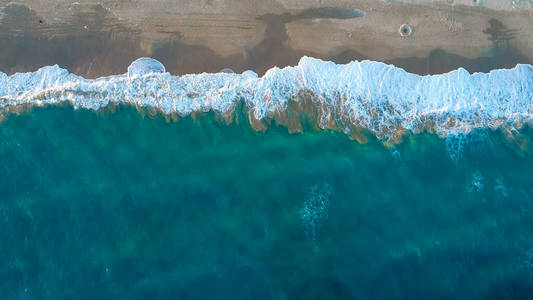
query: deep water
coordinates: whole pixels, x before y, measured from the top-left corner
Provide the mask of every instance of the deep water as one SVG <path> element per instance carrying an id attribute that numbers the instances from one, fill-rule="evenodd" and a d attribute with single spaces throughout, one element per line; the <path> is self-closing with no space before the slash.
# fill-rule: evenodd
<path id="1" fill-rule="evenodd" d="M 533 296 L 533 130 L 525 128 L 512 139 L 501 131 L 480 130 L 468 136 L 443 139 L 431 134 L 411 135 L 392 148 L 373 138 L 361 145 L 343 134 L 321 130 L 289 135 L 286 128 L 274 126 L 264 133 L 254 132 L 245 122 L 223 125 L 209 115 L 169 122 L 162 116 L 144 116 L 131 107 L 119 107 L 113 112 L 97 112 L 63 107 L 34 108 L 31 112 L 8 116 L 0 125 L 0 294 L 3 299 L 451 299 L 526 299 Z"/>

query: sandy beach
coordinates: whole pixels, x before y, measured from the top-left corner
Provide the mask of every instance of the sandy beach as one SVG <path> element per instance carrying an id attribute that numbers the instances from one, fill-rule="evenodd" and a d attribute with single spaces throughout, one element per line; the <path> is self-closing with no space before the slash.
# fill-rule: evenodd
<path id="1" fill-rule="evenodd" d="M 342 63 L 354 60 L 368 59 L 392 63 L 414 73 L 423 74 L 443 73 L 461 67 L 473 72 L 513 66 L 518 63 L 531 63 L 533 59 L 533 12 L 529 1 L 431 1 L 402 1 L 350 0 L 332 1 L 276 0 L 258 1 L 254 0 L 236 1 L 211 0 L 193 1 L 127 1 L 123 0 L 70 2 L 54 0 L 33 0 L 13 2 L 2 0 L 0 4 L 0 70 L 9 74 L 34 70 L 45 65 L 58 64 L 77 74 L 91 78 L 124 72 L 131 61 L 142 56 L 154 57 L 163 63 L 169 71 L 175 74 L 214 72 L 227 68 L 239 73 L 250 68 L 260 74 L 274 66 L 282 67 L 296 64 L 301 56 L 306 55 Z"/>

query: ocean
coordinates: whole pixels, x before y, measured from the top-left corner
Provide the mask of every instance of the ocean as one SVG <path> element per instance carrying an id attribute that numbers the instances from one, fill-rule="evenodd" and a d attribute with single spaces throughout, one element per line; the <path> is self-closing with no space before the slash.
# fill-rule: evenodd
<path id="1" fill-rule="evenodd" d="M 359 85 L 358 102 L 350 102 L 353 93 L 334 103 L 323 97 L 321 114 L 311 109 L 316 101 L 293 110 L 289 101 L 286 107 L 279 93 L 299 94 L 278 70 L 269 82 L 239 90 L 241 81 L 225 81 L 214 90 L 209 80 L 186 90 L 187 99 L 158 94 L 162 86 L 186 87 L 186 78 L 157 81 L 161 67 L 150 61 L 148 68 L 132 69 L 133 82 L 116 76 L 86 82 L 56 68 L 41 77 L 29 72 L 15 77 L 0 76 L 8 88 L 0 91 L 2 118 L 0 126 L 0 294 L 7 299 L 493 299 L 525 299 L 533 297 L 533 130 L 530 126 L 533 88 L 528 65 L 471 78 L 461 70 L 446 77 L 402 78 L 386 75 L 379 88 L 390 85 L 387 98 L 377 98 L 371 84 Z M 217 101 L 225 96 L 255 90 L 270 91 L 269 105 L 260 109 L 249 100 L 237 104 Z M 427 84 L 433 88 L 419 89 L 417 114 L 399 120 L 398 114 L 414 113 L 404 101 L 395 107 L 403 92 Z M 351 119 L 348 110 L 333 109 L 341 101 L 368 113 L 369 119 Z M 329 95 L 324 82 L 307 76 L 309 90 L 318 95 Z M 449 94 L 437 93 L 436 81 L 456 88 Z M 489 85 L 502 78 L 509 79 L 500 87 Z M 168 112 L 165 97 L 174 101 Z M 458 94 L 475 96 L 458 99 Z"/>

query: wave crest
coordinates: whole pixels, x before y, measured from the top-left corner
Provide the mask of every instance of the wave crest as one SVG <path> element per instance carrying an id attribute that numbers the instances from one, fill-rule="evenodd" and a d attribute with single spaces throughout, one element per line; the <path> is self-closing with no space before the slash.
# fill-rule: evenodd
<path id="1" fill-rule="evenodd" d="M 163 65 L 157 61 L 149 58 L 142 58 L 132 63 L 126 74 L 99 78 L 92 80 L 74 75 L 56 65 L 42 68 L 35 72 L 19 73 L 9 76 L 0 72 L 0 109 L 6 111 L 19 106 L 56 104 L 67 101 L 77 108 L 100 109 L 111 103 L 126 104 L 155 108 L 166 114 L 176 113 L 183 117 L 194 112 L 215 111 L 230 120 L 240 100 L 245 104 L 253 127 L 261 130 L 271 118 L 295 130 L 301 128 L 299 117 L 303 115 L 315 122 L 319 128 L 341 130 L 353 136 L 359 129 L 365 129 L 386 140 L 395 140 L 406 132 L 417 133 L 423 131 L 433 132 L 443 136 L 465 134 L 476 128 L 497 128 L 503 126 L 519 127 L 525 123 L 531 122 L 533 114 L 533 65 L 518 65 L 512 69 L 502 69 L 484 73 L 470 74 L 462 68 L 445 74 L 422 76 L 412 74 L 394 66 L 372 61 L 356 61 L 343 65 L 303 56 L 297 66 L 271 69 L 262 77 L 249 70 L 241 74 L 221 73 L 207 73 L 176 76 L 166 73 Z"/>

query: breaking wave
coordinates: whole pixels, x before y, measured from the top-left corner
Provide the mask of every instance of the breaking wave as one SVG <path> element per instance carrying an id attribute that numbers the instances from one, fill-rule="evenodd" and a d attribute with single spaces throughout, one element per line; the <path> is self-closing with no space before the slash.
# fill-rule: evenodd
<path id="1" fill-rule="evenodd" d="M 75 75 L 55 65 L 41 68 L 35 72 L 19 73 L 9 76 L 0 72 L 0 110 L 4 113 L 35 105 L 51 105 L 69 101 L 76 108 L 100 109 L 110 104 L 128 104 L 156 109 L 165 114 L 186 116 L 192 113 L 213 111 L 229 122 L 234 118 L 236 108 L 243 104 L 252 127 L 261 131 L 273 120 L 295 131 L 301 130 L 302 120 L 310 120 L 317 128 L 340 130 L 356 138 L 363 129 L 386 141 L 395 141 L 406 133 L 432 132 L 444 137 L 465 134 L 477 128 L 521 127 L 524 123 L 531 123 L 533 115 L 533 66 L 521 64 L 512 69 L 502 69 L 484 73 L 470 74 L 463 68 L 444 74 L 423 76 L 416 75 L 394 66 L 372 61 L 356 61 L 343 65 L 303 56 L 296 67 L 271 68 L 262 78 L 250 70 L 241 74 L 221 73 L 210 74 L 206 73 L 177 76 L 168 73 L 160 62 L 150 58 L 141 58 L 131 64 L 126 74 L 99 78 L 92 80 Z"/>

